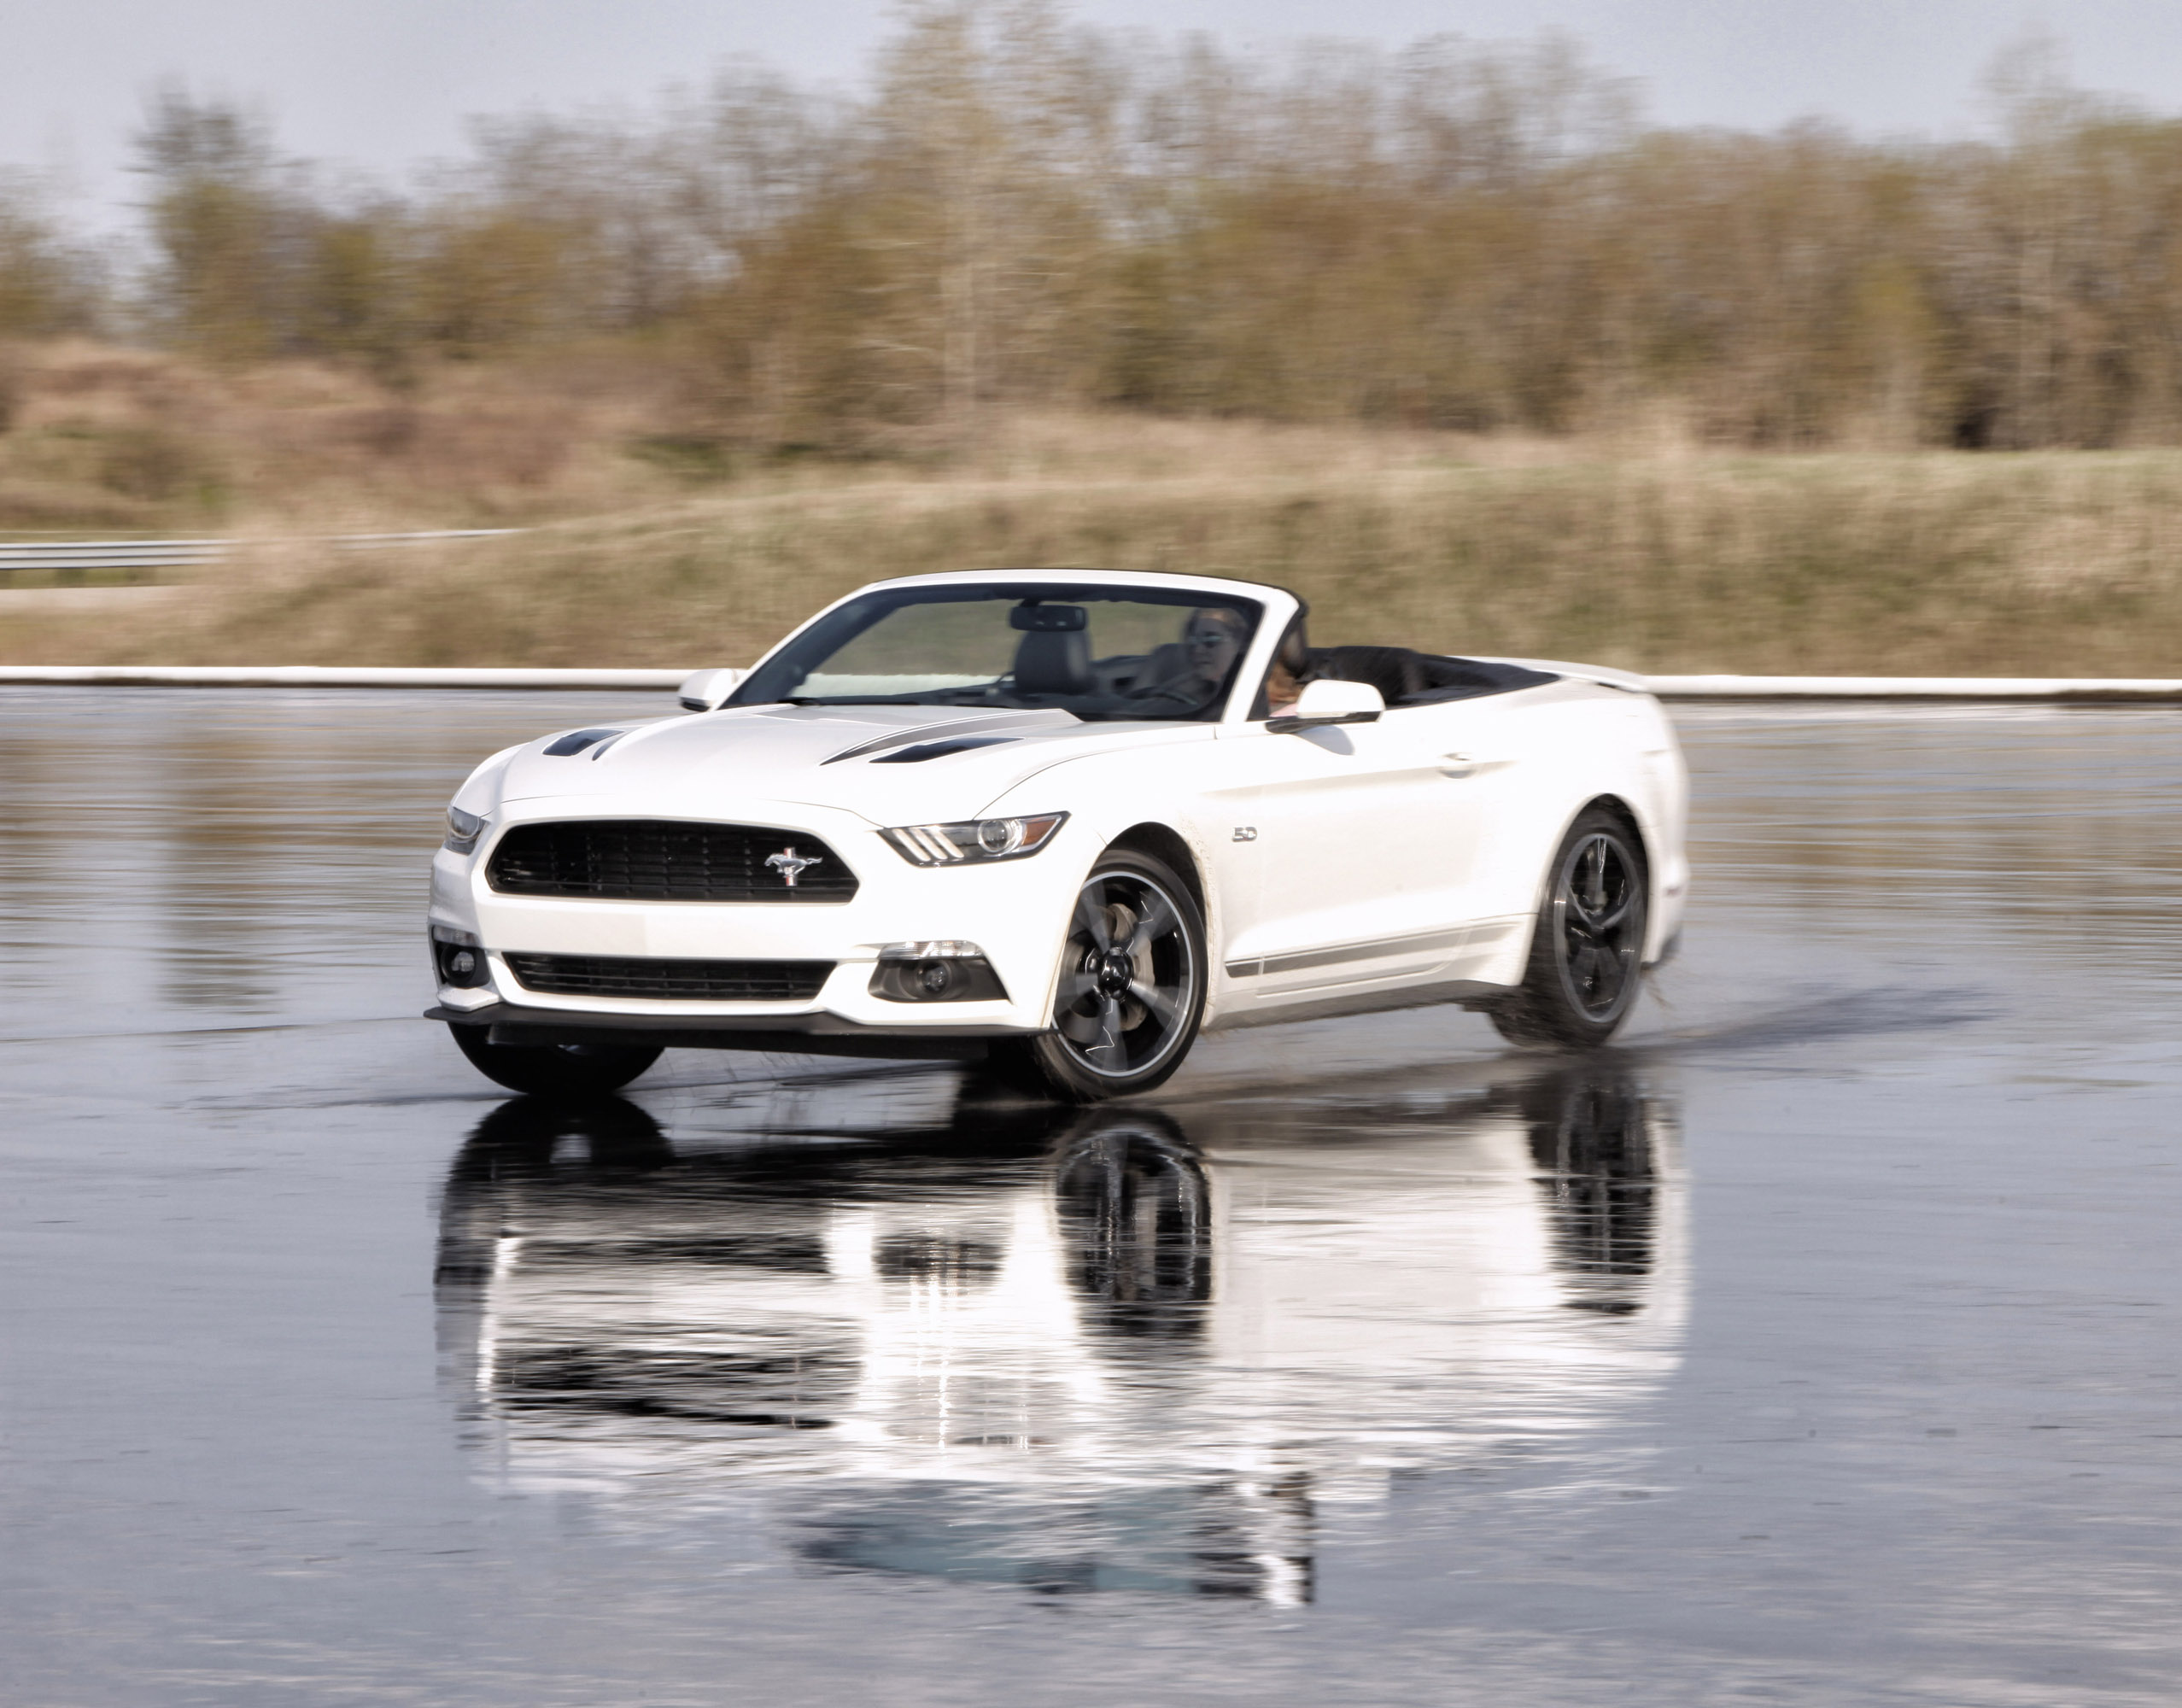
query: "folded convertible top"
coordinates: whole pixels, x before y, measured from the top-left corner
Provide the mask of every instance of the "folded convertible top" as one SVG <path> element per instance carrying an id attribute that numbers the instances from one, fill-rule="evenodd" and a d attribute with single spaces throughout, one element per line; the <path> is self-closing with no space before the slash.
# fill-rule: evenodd
<path id="1" fill-rule="evenodd" d="M 1388 705 L 1420 705 L 1504 693 L 1558 681 L 1558 676 L 1509 662 L 1426 654 L 1406 647 L 1351 646 L 1313 649 L 1308 677 L 1365 682 L 1377 688 Z"/>

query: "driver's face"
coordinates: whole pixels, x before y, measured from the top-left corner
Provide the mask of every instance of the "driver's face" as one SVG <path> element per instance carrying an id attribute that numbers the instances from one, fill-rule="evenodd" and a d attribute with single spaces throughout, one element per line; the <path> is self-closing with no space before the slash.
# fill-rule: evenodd
<path id="1" fill-rule="evenodd" d="M 1231 625 L 1214 617 L 1193 616 L 1187 625 L 1184 638 L 1192 668 L 1202 677 L 1214 681 L 1224 678 L 1232 665 L 1239 648 L 1240 637 Z"/>

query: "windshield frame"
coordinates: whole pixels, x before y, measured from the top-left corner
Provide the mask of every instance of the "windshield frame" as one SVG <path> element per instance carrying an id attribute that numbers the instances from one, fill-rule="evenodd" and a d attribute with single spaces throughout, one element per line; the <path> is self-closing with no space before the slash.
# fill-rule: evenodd
<path id="1" fill-rule="evenodd" d="M 1243 590 L 1231 584 L 1168 584 L 1103 579 L 1042 578 L 1018 574 L 986 579 L 885 582 L 861 589 L 820 613 L 766 654 L 722 705 L 722 709 L 769 705 L 929 706 L 933 708 L 1028 710 L 1016 697 L 998 700 L 920 697 L 914 694 L 800 697 L 794 691 L 814 669 L 894 612 L 912 605 L 964 603 L 1133 604 L 1172 606 L 1181 611 L 1215 605 L 1234 611 L 1246 626 L 1226 685 L 1194 712 L 1132 715 L 1126 711 L 1066 708 L 1085 722 L 1218 723 L 1226 720 L 1242 682 L 1255 680 L 1249 670 L 1264 637 L 1269 601 L 1256 589 Z M 1033 702 L 1053 703 L 1055 697 L 1036 696 Z"/>

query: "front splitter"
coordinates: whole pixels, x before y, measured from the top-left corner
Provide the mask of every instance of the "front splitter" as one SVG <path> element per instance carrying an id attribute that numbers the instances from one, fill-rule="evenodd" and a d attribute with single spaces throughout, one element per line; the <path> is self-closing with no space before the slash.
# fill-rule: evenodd
<path id="1" fill-rule="evenodd" d="M 500 1003 L 476 1011 L 431 1007 L 423 1017 L 454 1025 L 488 1027 L 491 1044 L 522 1045 L 598 1045 L 727 1050 L 903 1060 L 982 1061 L 994 1040 L 1035 1036 L 1020 1030 L 991 1026 L 882 1031 L 823 1014 L 798 1016 L 666 1016 L 569 1013 Z"/>

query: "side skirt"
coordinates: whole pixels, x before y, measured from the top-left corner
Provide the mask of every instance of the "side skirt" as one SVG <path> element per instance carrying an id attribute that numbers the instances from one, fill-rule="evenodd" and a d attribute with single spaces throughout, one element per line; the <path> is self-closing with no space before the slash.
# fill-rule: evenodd
<path id="1" fill-rule="evenodd" d="M 1512 994 L 1514 987 L 1467 980 L 1422 985 L 1412 984 L 1368 991 L 1343 991 L 1307 1000 L 1261 1005 L 1241 1000 L 1204 1028 L 1208 1034 L 1252 1027 L 1430 1006 L 1452 1003 L 1471 1009 Z"/>

